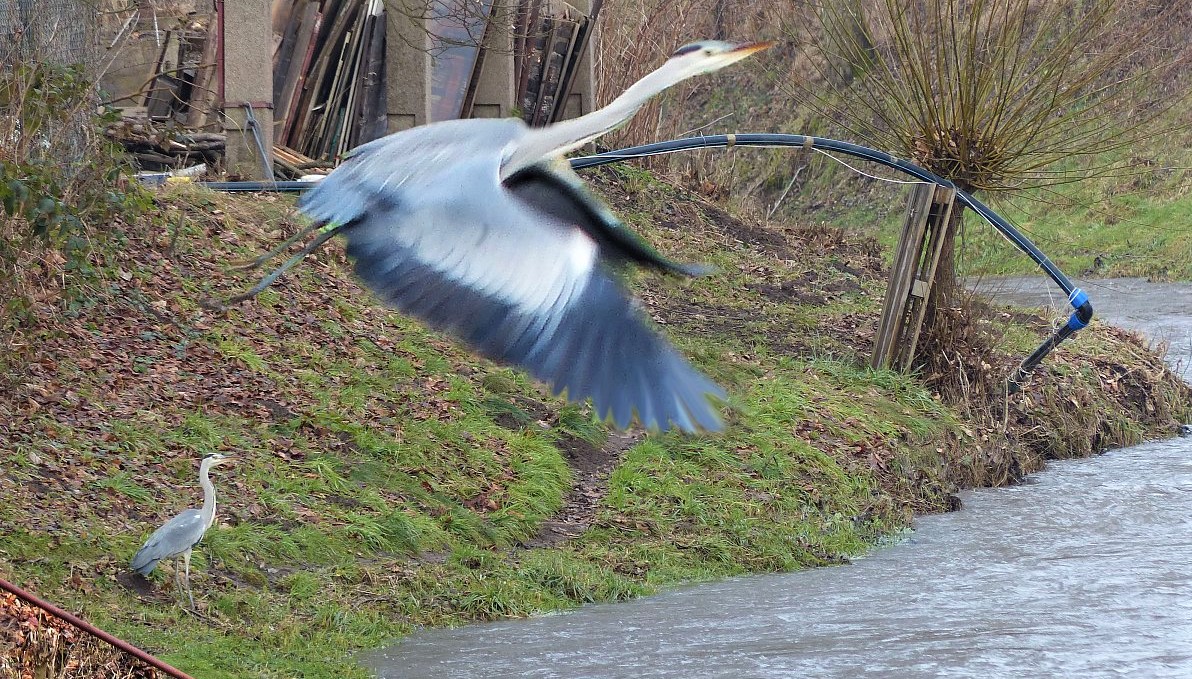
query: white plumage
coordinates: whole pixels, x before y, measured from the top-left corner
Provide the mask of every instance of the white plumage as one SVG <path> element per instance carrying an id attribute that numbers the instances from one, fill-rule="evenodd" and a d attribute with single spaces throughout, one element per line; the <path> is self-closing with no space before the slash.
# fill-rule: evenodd
<path id="1" fill-rule="evenodd" d="M 365 144 L 302 198 L 298 207 L 314 220 L 320 235 L 303 255 L 336 233 L 344 236 L 358 276 L 386 302 L 460 339 L 486 357 L 520 366 L 574 400 L 591 398 L 599 416 L 626 428 L 635 415 L 646 427 L 715 430 L 723 426 L 710 398 L 723 398 L 722 390 L 688 364 L 635 310 L 617 275 L 617 268 L 635 263 L 670 273 L 694 275 L 703 270 L 669 261 L 626 228 L 583 184 L 562 159 L 563 154 L 626 122 L 651 96 L 691 76 L 721 68 L 769 45 L 707 41 L 681 47 L 667 63 L 644 78 L 602 110 L 545 128 L 531 130 L 519 120 L 453 120 L 411 129 Z M 260 290 L 301 256 L 291 259 L 241 299 Z"/>

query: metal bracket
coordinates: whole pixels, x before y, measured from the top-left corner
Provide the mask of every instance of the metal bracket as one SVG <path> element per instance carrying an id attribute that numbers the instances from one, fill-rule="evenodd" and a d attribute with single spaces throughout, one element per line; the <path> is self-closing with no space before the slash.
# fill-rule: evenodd
<path id="1" fill-rule="evenodd" d="M 263 102 L 243 102 L 240 104 L 245 109 L 246 115 L 246 120 L 248 127 L 251 132 L 259 153 L 260 161 L 262 165 L 263 175 L 271 182 L 275 181 L 275 176 L 267 153 L 264 147 L 261 128 L 253 112 L 253 108 L 272 108 L 272 104 L 268 104 Z"/>
<path id="2" fill-rule="evenodd" d="M 257 100 L 259 101 L 224 101 L 224 108 L 241 108 L 274 109 L 272 102 Z"/>

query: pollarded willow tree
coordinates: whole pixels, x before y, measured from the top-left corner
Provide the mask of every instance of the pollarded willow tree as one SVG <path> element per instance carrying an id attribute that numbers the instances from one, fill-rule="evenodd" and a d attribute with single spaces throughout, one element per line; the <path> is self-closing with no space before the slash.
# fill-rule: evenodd
<path id="1" fill-rule="evenodd" d="M 1133 0 L 830 0 L 810 3 L 784 23 L 786 33 L 810 57 L 819 77 L 794 84 L 795 99 L 843 127 L 852 138 L 910 159 L 972 192 L 1005 192 L 1059 184 L 1104 174 L 1130 172 L 1128 155 L 1114 152 L 1157 140 L 1156 120 L 1181 98 L 1186 100 L 1189 48 L 1184 34 L 1192 13 L 1192 3 Z M 954 245 L 962 214 L 955 211 L 932 296 L 932 308 L 953 307 L 956 293 Z"/>

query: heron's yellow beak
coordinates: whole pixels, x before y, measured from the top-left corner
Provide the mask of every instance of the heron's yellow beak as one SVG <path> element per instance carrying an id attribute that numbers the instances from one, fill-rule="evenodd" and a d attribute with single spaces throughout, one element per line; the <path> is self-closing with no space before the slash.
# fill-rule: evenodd
<path id="1" fill-rule="evenodd" d="M 708 71 L 718 70 L 742 60 L 755 53 L 768 48 L 775 44 L 772 40 L 763 42 L 755 42 L 730 45 L 718 54 L 711 56 Z"/>
<path id="2" fill-rule="evenodd" d="M 773 41 L 764 41 L 760 42 L 743 43 L 734 47 L 729 53 L 739 58 L 743 58 L 755 53 L 772 47 L 777 42 Z"/>

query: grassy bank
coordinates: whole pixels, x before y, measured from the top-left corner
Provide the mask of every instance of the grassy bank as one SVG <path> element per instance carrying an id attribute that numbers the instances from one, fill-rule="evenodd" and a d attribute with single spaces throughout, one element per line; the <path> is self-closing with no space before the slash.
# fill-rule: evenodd
<path id="1" fill-rule="evenodd" d="M 1153 95 L 1169 106 L 1130 147 L 1096 150 L 1054 164 L 1025 185 L 1048 181 L 1065 182 L 1044 188 L 1021 188 L 1005 193 L 978 192 L 976 196 L 1012 222 L 1069 275 L 1091 277 L 1141 276 L 1161 280 L 1192 280 L 1192 173 L 1192 102 L 1184 95 L 1187 88 L 1174 81 L 1161 84 Z M 838 154 L 803 153 L 795 149 L 751 149 L 738 147 L 677 154 L 647 161 L 693 189 L 738 213 L 770 218 L 775 222 L 824 223 L 876 238 L 889 253 L 901 229 L 908 193 L 907 176 L 877 165 Z M 631 138 L 625 145 L 699 133 L 780 132 L 823 136 L 865 145 L 874 144 L 830 117 L 795 103 L 791 89 L 804 82 L 820 82 L 815 72 L 790 72 L 800 64 L 798 48 L 781 42 L 779 46 L 729 73 L 711 76 L 709 86 L 665 94 L 664 114 L 647 135 Z M 962 276 L 1041 275 L 1037 265 L 970 211 L 958 249 Z M 904 152 L 897 148 L 879 148 L 896 156 Z"/>
<path id="2" fill-rule="evenodd" d="M 1123 276 L 1150 278 L 1156 280 L 1192 280 L 1192 198 L 1187 170 L 1157 170 L 1125 182 L 1129 189 L 1113 188 L 1123 182 L 1096 181 L 1045 195 L 1035 194 L 1027 199 L 999 205 L 1007 214 L 1011 214 L 1027 233 L 1073 275 L 1108 277 Z M 1028 262 L 1006 256 L 1006 248 L 997 236 L 974 228 L 964 253 L 966 269 L 975 274 L 1034 274 Z"/>
<path id="3" fill-rule="evenodd" d="M 1010 367 L 1043 336 L 1050 320 L 974 304 L 950 378 L 865 369 L 884 286 L 881 248 L 825 228 L 745 223 L 638 170 L 624 169 L 593 175 L 615 209 L 669 255 L 716 264 L 718 274 L 687 282 L 638 273 L 633 286 L 676 344 L 731 394 L 725 434 L 696 437 L 635 433 L 611 435 L 581 407 L 565 405 L 516 371 L 473 358 L 454 344 L 379 306 L 353 282 L 339 246 L 327 248 L 254 302 L 217 314 L 199 300 L 236 293 L 252 280 L 227 264 L 257 253 L 295 229 L 286 200 L 171 189 L 144 219 L 128 226 L 91 262 L 98 275 L 83 282 L 46 276 L 35 293 L 9 304 L 0 415 L 5 471 L 0 486 L 0 573 L 200 677 L 366 676 L 349 655 L 425 625 L 457 624 L 634 597 L 675 583 L 841 562 L 909 523 L 913 513 L 948 510 L 959 487 L 1013 481 L 1051 457 L 1076 456 L 1169 433 L 1188 412 L 1188 391 L 1131 335 L 1097 325 L 1057 351 L 1022 395 L 1006 401 L 995 392 Z M 151 529 L 197 498 L 197 457 L 215 451 L 235 454 L 237 464 L 216 471 L 220 517 L 194 558 L 197 610 L 180 608 L 161 569 L 148 587 L 127 575 L 127 562 Z"/>

